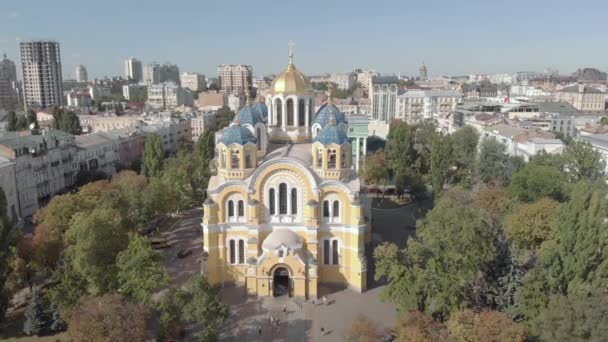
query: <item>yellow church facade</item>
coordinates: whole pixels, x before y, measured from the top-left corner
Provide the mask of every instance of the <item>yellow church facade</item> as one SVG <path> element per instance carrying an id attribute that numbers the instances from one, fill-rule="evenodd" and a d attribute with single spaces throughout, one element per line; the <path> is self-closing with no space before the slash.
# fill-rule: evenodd
<path id="1" fill-rule="evenodd" d="M 290 55 L 290 62 L 285 71 L 275 78 L 265 101 L 247 105 L 240 110 L 232 124 L 217 134 L 216 159 L 217 174 L 210 179 L 204 204 L 203 230 L 204 252 L 202 270 L 211 283 L 218 285 L 234 283 L 245 285 L 249 294 L 261 296 L 276 296 L 285 295 L 303 298 L 316 298 L 321 285 L 349 288 L 360 292 L 366 290 L 367 267 L 365 259 L 365 246 L 370 235 L 368 221 L 360 192 L 360 181 L 352 166 L 351 145 L 346 136 L 346 118 L 332 103 L 330 99 L 314 114 L 314 95 L 309 81 L 295 66 Z"/>

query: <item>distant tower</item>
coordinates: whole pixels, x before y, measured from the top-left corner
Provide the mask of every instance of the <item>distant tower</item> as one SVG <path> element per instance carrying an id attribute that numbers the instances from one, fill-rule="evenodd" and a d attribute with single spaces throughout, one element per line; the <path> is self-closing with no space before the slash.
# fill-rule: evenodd
<path id="1" fill-rule="evenodd" d="M 131 58 L 125 60 L 125 77 L 129 80 L 139 83 L 144 80 L 143 73 L 142 62 L 132 56 Z"/>
<path id="2" fill-rule="evenodd" d="M 88 82 L 88 73 L 86 67 L 82 65 L 78 65 L 75 70 L 76 74 L 76 78 L 78 82 Z"/>
<path id="3" fill-rule="evenodd" d="M 20 43 L 20 47 L 23 81 L 23 88 L 25 107 L 44 108 L 56 105 L 62 105 L 63 94 L 62 93 L 62 79 L 60 50 L 59 43 L 54 41 L 29 41 Z"/>
<path id="4" fill-rule="evenodd" d="M 426 66 L 423 61 L 422 65 L 419 70 L 420 74 L 420 80 L 428 80 L 428 71 Z"/>

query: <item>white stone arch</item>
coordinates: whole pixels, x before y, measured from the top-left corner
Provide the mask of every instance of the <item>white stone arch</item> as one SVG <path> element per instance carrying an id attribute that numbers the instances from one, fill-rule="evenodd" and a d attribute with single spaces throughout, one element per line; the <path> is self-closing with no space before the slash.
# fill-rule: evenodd
<path id="1" fill-rule="evenodd" d="M 315 138 L 317 138 L 316 137 L 321 129 L 322 129 L 321 125 L 318 123 L 316 123 L 312 125 L 312 137 Z"/>
<path id="2" fill-rule="evenodd" d="M 248 189 L 249 193 L 254 193 L 260 188 L 263 188 L 263 184 L 259 187 L 258 184 L 260 176 L 263 175 L 262 180 L 266 179 L 276 172 L 290 172 L 295 174 L 297 178 L 301 180 L 304 187 L 305 194 L 308 189 L 317 195 L 318 188 L 318 184 L 314 175 L 309 165 L 304 164 L 298 160 L 291 158 L 283 158 L 280 160 L 271 160 L 264 163 L 253 172 Z M 295 167 L 301 172 L 296 173 L 288 169 L 291 167 Z M 267 174 L 266 172 L 270 168 L 275 168 L 275 170 Z M 316 195 L 311 198 L 316 199 Z M 308 196 L 304 198 L 310 199 Z"/>
<path id="3" fill-rule="evenodd" d="M 260 151 L 267 151 L 268 138 L 267 127 L 261 122 L 255 124 L 255 127 L 252 128 L 252 133 L 256 138 L 259 141 L 258 146 L 261 147 L 257 149 Z"/>
<path id="4" fill-rule="evenodd" d="M 342 223 L 345 216 L 344 213 L 344 209 L 346 204 L 341 200 L 339 194 L 334 191 L 326 193 L 322 197 L 320 203 L 320 214 L 321 222 L 328 223 Z M 338 212 L 336 212 L 336 207 L 337 209 Z"/>
<path id="5" fill-rule="evenodd" d="M 278 170 L 267 178 L 262 187 L 262 196 L 266 215 L 265 215 L 267 223 L 289 223 L 302 222 L 305 195 L 304 191 L 306 182 L 294 172 L 287 170 Z M 286 208 L 285 212 L 281 212 L 280 189 L 281 184 L 286 184 Z M 291 193 L 294 188 L 297 192 L 296 203 L 293 202 Z M 270 197 L 271 189 L 273 189 L 275 198 L 271 201 Z M 270 206 L 274 203 L 274 209 L 272 212 Z"/>

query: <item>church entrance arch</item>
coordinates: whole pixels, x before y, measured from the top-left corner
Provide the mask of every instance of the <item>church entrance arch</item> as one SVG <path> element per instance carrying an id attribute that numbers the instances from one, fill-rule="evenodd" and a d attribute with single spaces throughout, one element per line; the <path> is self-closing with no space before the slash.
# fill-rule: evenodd
<path id="1" fill-rule="evenodd" d="M 273 297 L 277 297 L 290 294 L 290 283 L 289 272 L 287 268 L 283 267 L 277 267 L 273 273 Z"/>

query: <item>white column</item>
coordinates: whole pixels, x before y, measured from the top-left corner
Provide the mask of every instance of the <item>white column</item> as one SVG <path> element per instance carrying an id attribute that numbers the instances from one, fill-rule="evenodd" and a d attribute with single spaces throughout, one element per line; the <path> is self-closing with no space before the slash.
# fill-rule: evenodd
<path id="1" fill-rule="evenodd" d="M 364 138 L 363 141 L 363 158 L 365 158 L 367 151 L 367 142 L 366 144 L 367 138 Z"/>
<path id="2" fill-rule="evenodd" d="M 288 188 L 287 191 L 287 215 L 291 215 L 291 209 L 292 205 L 291 200 L 291 188 Z"/>
<path id="3" fill-rule="evenodd" d="M 310 99 L 306 99 L 305 102 L 305 108 L 304 106 L 305 112 L 305 127 L 308 129 L 310 121 L 310 112 L 309 108 L 310 104 Z"/>
<path id="4" fill-rule="evenodd" d="M 298 127 L 299 125 L 299 99 L 297 98 L 292 102 L 294 103 L 293 118 L 293 122 L 295 127 Z"/>
<path id="5" fill-rule="evenodd" d="M 288 99 L 282 98 L 282 127 L 286 132 L 287 122 L 287 107 L 286 100 Z"/>
<path id="6" fill-rule="evenodd" d="M 274 199 L 275 209 L 274 211 L 277 216 L 279 215 L 279 199 L 278 188 L 273 188 L 275 189 L 274 194 Z"/>
<path id="7" fill-rule="evenodd" d="M 275 120 L 273 118 L 274 114 L 275 116 L 274 105 L 272 99 L 270 99 L 267 101 L 268 111 L 268 126 L 272 126 Z"/>

